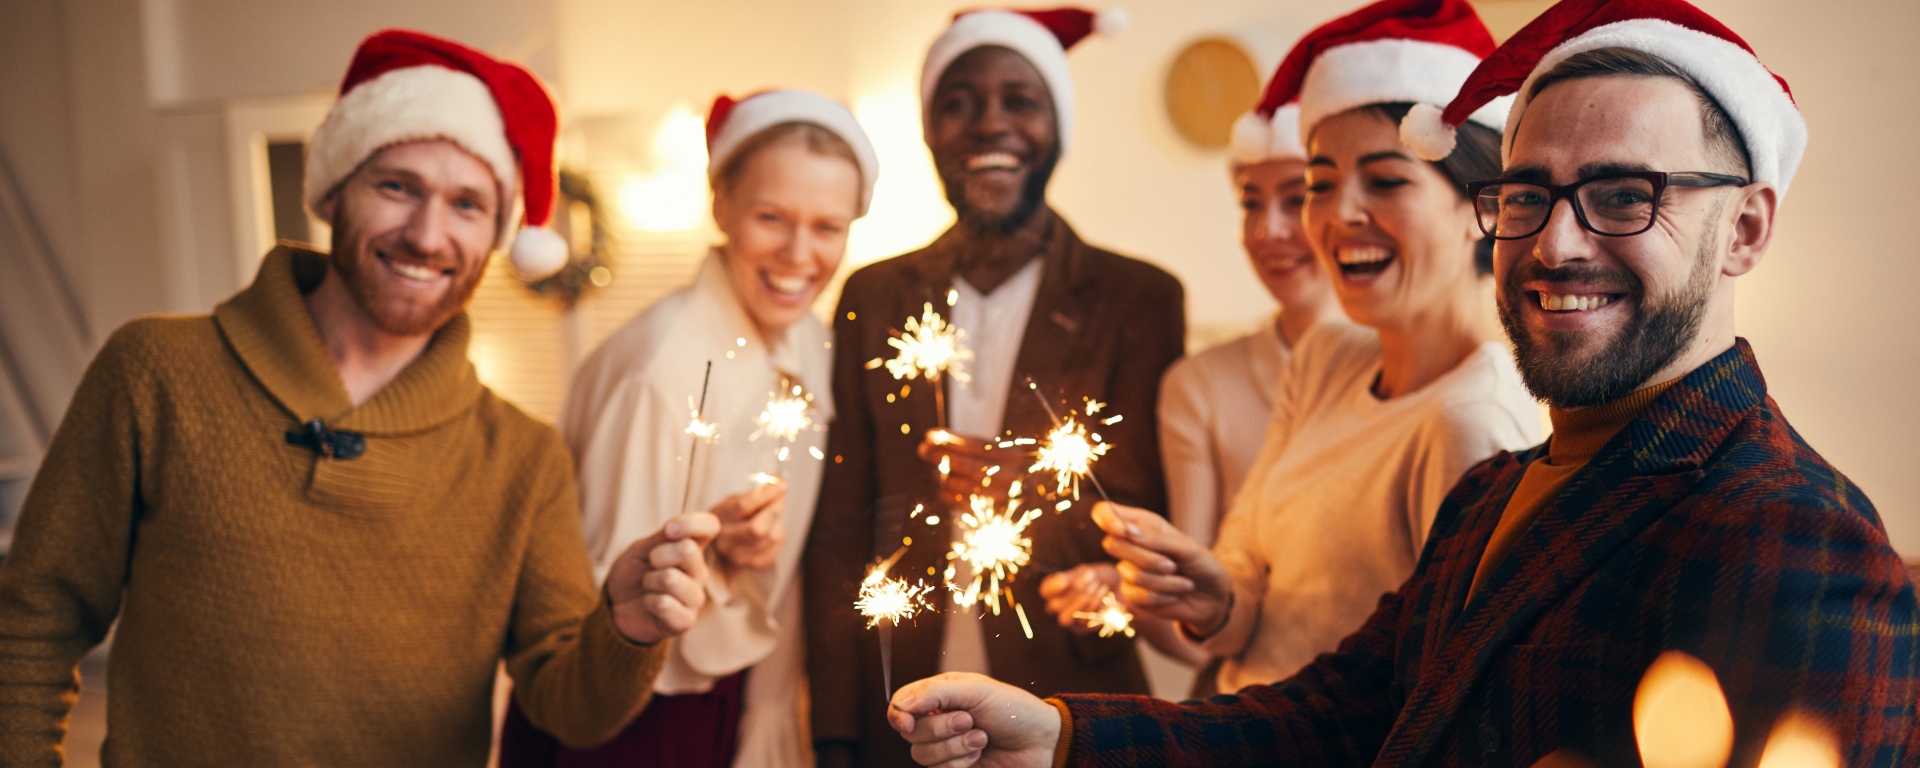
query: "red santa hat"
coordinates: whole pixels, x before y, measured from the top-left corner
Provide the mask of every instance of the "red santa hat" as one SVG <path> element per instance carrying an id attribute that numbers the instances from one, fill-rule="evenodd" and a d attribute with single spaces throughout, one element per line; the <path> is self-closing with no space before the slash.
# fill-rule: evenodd
<path id="1" fill-rule="evenodd" d="M 393 29 L 374 33 L 361 43 L 341 85 L 339 97 L 311 139 L 306 157 L 304 195 L 308 207 L 323 218 L 330 217 L 333 191 L 374 153 L 394 144 L 425 139 L 447 139 L 486 163 L 503 192 L 501 224 L 494 247 L 505 247 L 511 238 L 510 259 L 513 267 L 528 278 L 549 275 L 566 264 L 569 254 L 565 241 L 547 227 L 557 189 L 553 158 L 558 126 L 554 103 L 541 82 L 528 70 L 444 39 L 413 31 Z"/>
<path id="2" fill-rule="evenodd" d="M 729 160 L 750 138 L 769 128 L 786 123 L 801 122 L 817 126 L 838 136 L 853 150 L 863 182 L 857 214 L 864 216 L 868 209 L 879 170 L 877 156 L 867 135 L 849 110 L 839 102 L 808 91 L 784 89 L 759 92 L 738 101 L 724 94 L 716 98 L 711 107 L 706 124 L 709 181 L 713 182 Z"/>
<path id="3" fill-rule="evenodd" d="M 1427 123 L 1415 131 L 1411 114 L 1403 130 L 1419 135 L 1434 150 L 1451 146 L 1453 129 L 1464 115 L 1495 99 L 1517 97 L 1509 115 L 1503 145 L 1503 158 L 1510 155 L 1513 133 L 1529 100 L 1526 95 L 1535 79 L 1575 54 L 1603 48 L 1628 48 L 1658 56 L 1693 78 L 1727 113 L 1747 147 L 1753 180 L 1775 183 L 1783 196 L 1806 150 L 1808 129 L 1785 80 L 1770 72 L 1741 37 L 1704 12 L 1682 0 L 1562 0 L 1518 32 L 1477 68 L 1447 109 L 1422 117 Z"/>
<path id="4" fill-rule="evenodd" d="M 1108 38 L 1123 33 L 1129 20 L 1124 10 L 1110 7 L 1097 12 L 1068 7 L 1043 10 L 977 10 L 958 13 L 949 27 L 930 47 L 923 67 L 921 88 L 924 124 L 928 122 L 934 91 L 948 67 L 966 53 L 984 46 L 1004 46 L 1023 56 L 1038 70 L 1049 89 L 1055 110 L 1060 148 L 1064 152 L 1070 140 L 1073 117 L 1073 83 L 1064 52 L 1094 32 Z"/>
<path id="5" fill-rule="evenodd" d="M 1281 62 L 1253 115 L 1270 120 L 1289 102 L 1299 103 L 1298 137 L 1308 137 L 1321 120 L 1369 104 L 1400 102 L 1428 105 L 1448 104 L 1480 61 L 1496 49 L 1491 34 L 1466 0 L 1383 0 L 1323 25 L 1307 34 Z M 1484 105 L 1467 118 L 1497 130 L 1504 124 L 1506 101 L 1501 100 Z"/>

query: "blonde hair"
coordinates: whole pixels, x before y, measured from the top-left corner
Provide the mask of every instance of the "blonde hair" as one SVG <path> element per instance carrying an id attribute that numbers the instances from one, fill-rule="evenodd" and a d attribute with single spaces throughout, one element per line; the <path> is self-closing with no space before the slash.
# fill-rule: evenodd
<path id="1" fill-rule="evenodd" d="M 749 159 L 764 149 L 779 146 L 798 145 L 818 156 L 842 159 L 852 164 L 857 174 L 862 171 L 858 157 L 848 142 L 836 133 L 812 122 L 790 121 L 771 126 L 753 135 L 740 145 L 721 167 L 713 181 L 715 194 L 725 194 L 737 187 Z"/>

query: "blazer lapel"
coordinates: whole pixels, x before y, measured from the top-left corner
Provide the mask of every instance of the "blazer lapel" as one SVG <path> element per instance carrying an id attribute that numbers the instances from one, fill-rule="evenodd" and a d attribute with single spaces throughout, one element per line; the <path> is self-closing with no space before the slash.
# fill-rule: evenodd
<path id="1" fill-rule="evenodd" d="M 1047 424 L 1046 416 L 1026 391 L 1028 378 L 1032 379 L 1043 395 L 1058 400 L 1071 368 L 1074 345 L 1089 317 L 1080 295 L 1094 283 L 1086 247 L 1064 220 L 1056 215 L 1046 250 L 1041 281 L 1023 336 L 1008 394 L 1006 422 L 1010 427 L 1017 424 Z M 1015 413 L 1025 414 L 1016 420 Z"/>
<path id="2" fill-rule="evenodd" d="M 1765 400 L 1765 388 L 1746 341 L 1738 340 L 1736 346 L 1691 373 L 1656 400 L 1592 459 L 1540 513 L 1512 550 L 1463 609 L 1413 690 L 1375 765 L 1417 766 L 1425 762 L 1452 730 L 1453 721 L 1492 663 L 1512 641 L 1562 600 L 1630 540 L 1685 496 L 1704 474 L 1700 469 L 1750 409 Z M 1448 593 L 1452 600 L 1463 599 L 1473 572 L 1469 568 Z M 1484 552 L 1484 539 L 1474 549 Z"/>

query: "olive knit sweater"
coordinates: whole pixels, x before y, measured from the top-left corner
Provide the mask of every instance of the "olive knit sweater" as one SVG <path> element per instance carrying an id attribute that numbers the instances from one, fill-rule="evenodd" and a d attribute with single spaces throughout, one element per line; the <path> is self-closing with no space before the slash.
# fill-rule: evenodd
<path id="1" fill-rule="evenodd" d="M 76 662 L 119 621 L 108 668 L 108 734 L 102 761 L 109 766 L 245 765 L 482 766 L 488 759 L 493 672 L 503 656 L 529 718 L 564 741 L 583 746 L 609 738 L 645 705 L 665 648 L 632 644 L 619 635 L 592 579 L 579 525 L 571 463 L 557 433 L 482 387 L 466 357 L 470 327 L 464 313 L 444 327 L 418 359 L 361 406 L 352 406 L 301 298 L 326 272 L 324 255 L 282 247 L 269 254 L 254 284 L 206 316 L 145 318 L 119 328 L 90 366 L 33 483 L 0 576 L 0 766 L 58 766 L 67 715 L 77 695 Z M 334 458 L 290 442 L 286 433 L 317 417 L 329 428 L 364 435 L 364 455 Z"/>

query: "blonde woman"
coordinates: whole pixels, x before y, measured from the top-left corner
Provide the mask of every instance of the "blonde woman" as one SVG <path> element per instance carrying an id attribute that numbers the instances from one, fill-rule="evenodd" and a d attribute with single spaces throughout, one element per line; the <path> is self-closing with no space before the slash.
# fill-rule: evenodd
<path id="1" fill-rule="evenodd" d="M 708 127 L 714 222 L 726 240 L 705 258 L 692 285 L 664 298 L 617 331 L 580 366 L 559 424 L 577 460 L 585 536 L 600 573 L 627 543 L 685 509 L 709 509 L 722 520 L 722 531 L 707 553 L 713 575 L 706 586 L 711 599 L 694 627 L 673 647 L 648 707 L 614 740 L 588 752 L 542 741 L 534 730 L 510 722 L 501 760 L 504 766 L 716 766 L 808 765 L 813 760 L 805 728 L 804 650 L 796 569 L 819 485 L 825 423 L 832 417 L 830 333 L 810 310 L 844 258 L 849 227 L 866 209 L 878 168 L 870 143 L 844 106 L 813 93 L 785 90 L 716 101 Z M 760 424 L 772 398 L 810 399 L 805 420 L 822 428 L 802 428 L 790 438 Z M 687 429 L 705 391 L 701 420 L 714 426 L 715 438 L 697 440 Z"/>

